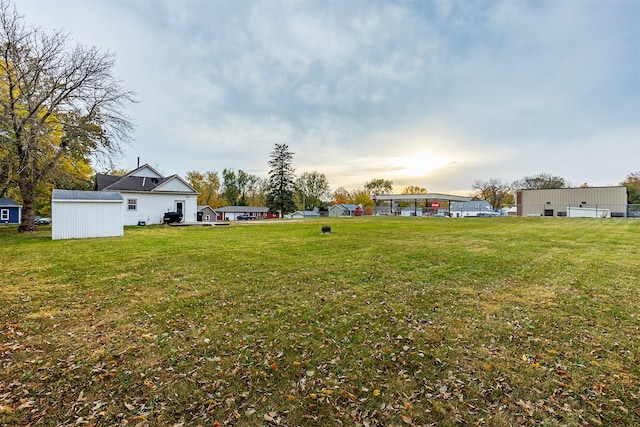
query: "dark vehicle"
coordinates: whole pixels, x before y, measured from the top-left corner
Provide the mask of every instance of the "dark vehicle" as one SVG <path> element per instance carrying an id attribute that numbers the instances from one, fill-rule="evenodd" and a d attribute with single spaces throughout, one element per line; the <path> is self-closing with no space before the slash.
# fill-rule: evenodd
<path id="1" fill-rule="evenodd" d="M 243 214 L 236 216 L 236 220 L 240 221 L 243 220 L 250 220 L 254 219 L 249 215 L 246 215 Z"/>
<path id="2" fill-rule="evenodd" d="M 499 216 L 499 213 L 495 212 L 481 212 L 476 214 L 477 217 L 495 217 Z"/>
<path id="3" fill-rule="evenodd" d="M 174 223 L 178 223 L 182 221 L 183 216 L 181 212 L 166 212 L 163 218 L 163 222 L 166 224 Z"/>

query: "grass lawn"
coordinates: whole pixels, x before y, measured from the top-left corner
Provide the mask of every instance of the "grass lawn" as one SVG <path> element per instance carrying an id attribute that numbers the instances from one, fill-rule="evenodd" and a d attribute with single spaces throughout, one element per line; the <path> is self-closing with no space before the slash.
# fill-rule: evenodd
<path id="1" fill-rule="evenodd" d="M 640 221 L 551 218 L 490 218 L 446 219 L 376 217 L 237 224 L 227 227 L 128 227 L 121 238 L 52 241 L 50 226 L 22 236 L 15 227 L 0 227 L 0 425 L 234 425 L 241 426 L 420 425 L 640 425 Z M 319 228 L 330 224 L 334 233 L 322 235 Z"/>

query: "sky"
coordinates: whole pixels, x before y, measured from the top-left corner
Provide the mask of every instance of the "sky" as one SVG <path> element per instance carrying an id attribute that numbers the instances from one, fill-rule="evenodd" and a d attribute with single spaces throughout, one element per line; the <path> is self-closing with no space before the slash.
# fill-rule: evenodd
<path id="1" fill-rule="evenodd" d="M 640 0 L 480 1 L 424 1 L 328 0 L 316 1 L 78 0 L 16 0 L 15 5 L 27 24 L 49 31 L 64 30 L 73 42 L 110 51 L 116 55 L 115 76 L 136 93 L 137 102 L 126 109 L 136 128 L 115 165 L 129 171 L 146 162 L 166 175 L 233 169 L 268 178 L 268 161 L 276 143 L 289 145 L 296 174 L 315 171 L 325 174 L 332 188 L 361 189 L 367 181 L 380 178 L 393 181 L 395 193 L 412 184 L 434 192 L 469 195 L 474 182 L 499 179 L 507 183 L 543 172 L 562 177 L 571 185 L 616 186 L 632 172 L 640 171 Z"/>

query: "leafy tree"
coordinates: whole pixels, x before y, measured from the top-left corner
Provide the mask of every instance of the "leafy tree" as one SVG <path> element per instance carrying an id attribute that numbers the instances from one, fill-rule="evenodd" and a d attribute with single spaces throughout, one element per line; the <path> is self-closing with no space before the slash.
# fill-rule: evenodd
<path id="1" fill-rule="evenodd" d="M 492 205 L 493 209 L 500 209 L 504 204 L 511 191 L 509 184 L 504 183 L 499 179 L 494 178 L 487 181 L 476 180 L 471 187 L 477 192 L 472 196 L 479 200 L 486 200 Z"/>
<path id="2" fill-rule="evenodd" d="M 627 187 L 628 193 L 628 202 L 632 204 L 640 204 L 640 171 L 634 172 L 628 175 L 624 181 L 620 184 Z"/>
<path id="3" fill-rule="evenodd" d="M 364 187 L 370 194 L 390 194 L 393 189 L 393 181 L 389 180 L 381 179 L 373 179 L 366 183 Z"/>
<path id="4" fill-rule="evenodd" d="M 240 190 L 237 176 L 234 170 L 225 168 L 222 173 L 223 182 L 222 185 L 222 194 L 228 205 L 232 206 L 236 206 L 240 205 Z"/>
<path id="5" fill-rule="evenodd" d="M 249 184 L 248 186 L 246 199 L 249 206 L 265 206 L 268 189 L 268 180 L 259 177 L 254 175 L 250 175 Z"/>
<path id="6" fill-rule="evenodd" d="M 293 153 L 289 150 L 288 144 L 276 144 L 274 149 L 271 154 L 268 164 L 270 168 L 269 172 L 268 191 L 266 201 L 267 206 L 272 213 L 279 212 L 284 215 L 295 210 L 294 194 L 295 178 L 294 169 L 292 166 Z"/>
<path id="7" fill-rule="evenodd" d="M 346 204 L 350 203 L 351 198 L 351 194 L 343 187 L 339 187 L 339 188 L 335 190 L 332 196 L 332 202 L 335 204 Z"/>
<path id="8" fill-rule="evenodd" d="M 204 174 L 196 171 L 188 171 L 186 177 L 191 185 L 195 189 L 200 193 L 197 200 L 197 205 L 202 206 L 207 205 L 213 208 L 221 207 L 222 203 L 219 193 L 221 185 L 218 173 L 209 171 L 205 172 Z"/>
<path id="9" fill-rule="evenodd" d="M 249 174 L 239 169 L 237 173 L 231 169 L 224 169 L 222 174 L 223 178 L 222 190 L 222 194 L 229 205 L 238 206 L 263 206 L 265 203 L 265 184 L 264 180 L 255 175 Z"/>
<path id="10" fill-rule="evenodd" d="M 303 210 L 311 210 L 322 205 L 323 200 L 327 199 L 330 194 L 329 184 L 325 175 L 316 171 L 311 172 L 305 172 L 296 180 L 295 189 L 297 197 Z"/>
<path id="11" fill-rule="evenodd" d="M 364 207 L 369 206 L 374 206 L 375 204 L 371 197 L 368 189 L 355 189 L 351 191 L 351 198 L 350 202 L 354 204 L 359 204 Z M 381 193 L 376 193 L 379 194 Z"/>
<path id="12" fill-rule="evenodd" d="M 422 187 L 416 186 L 407 186 L 402 190 L 402 194 L 426 194 L 428 193 L 426 189 Z"/>
<path id="13" fill-rule="evenodd" d="M 512 184 L 512 188 L 521 189 L 558 189 L 566 187 L 566 182 L 564 178 L 546 173 L 542 173 L 537 175 L 525 177 L 523 179 L 516 181 Z"/>
<path id="14" fill-rule="evenodd" d="M 35 230 L 35 203 L 38 190 L 54 183 L 54 178 L 63 168 L 76 166 L 81 162 L 88 164 L 87 159 L 107 158 L 120 151 L 119 143 L 128 141 L 132 124 L 123 112 L 125 105 L 133 101 L 132 92 L 123 88 L 113 75 L 114 57 L 112 53 L 68 43 L 69 37 L 60 31 L 48 35 L 39 29 L 27 28 L 21 18 L 7 0 L 0 0 L 0 153 L 2 157 L 0 177 L 4 185 L 13 181 L 19 190 L 23 206 L 22 224 L 18 227 L 21 232 Z"/>

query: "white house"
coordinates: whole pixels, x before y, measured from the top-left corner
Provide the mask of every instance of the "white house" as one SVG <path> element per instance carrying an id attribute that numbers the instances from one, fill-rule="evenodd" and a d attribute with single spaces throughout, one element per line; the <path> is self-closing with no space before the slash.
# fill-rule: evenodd
<path id="1" fill-rule="evenodd" d="M 417 207 L 413 206 L 408 206 L 410 207 L 404 207 L 401 211 L 401 216 L 423 216 L 422 208 Z"/>
<path id="2" fill-rule="evenodd" d="M 52 240 L 84 238 L 123 236 L 123 218 L 122 211 L 123 199 L 120 193 L 114 192 L 82 191 L 54 189 L 52 193 Z"/>
<path id="3" fill-rule="evenodd" d="M 177 175 L 165 177 L 149 165 L 145 164 L 123 176 L 116 176 L 101 174 L 96 174 L 96 190 L 101 191 L 121 193 L 124 200 L 123 207 L 124 225 L 151 224 L 162 224 L 165 212 L 182 212 L 184 222 L 197 222 L 197 197 L 199 193 L 187 182 Z"/>
<path id="4" fill-rule="evenodd" d="M 451 217 L 465 217 L 488 216 L 499 216 L 499 213 L 494 211 L 490 203 L 487 201 L 481 200 L 483 201 L 476 201 L 454 202 L 451 204 L 449 209 Z"/>
<path id="5" fill-rule="evenodd" d="M 291 218 L 318 218 L 321 216 L 319 212 L 314 210 L 315 211 L 297 211 L 292 213 L 288 215 L 290 219 Z"/>

